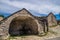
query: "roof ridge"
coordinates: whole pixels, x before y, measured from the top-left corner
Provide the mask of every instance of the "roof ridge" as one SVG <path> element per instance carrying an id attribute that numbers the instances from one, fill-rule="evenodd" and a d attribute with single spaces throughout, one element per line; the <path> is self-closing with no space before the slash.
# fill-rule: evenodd
<path id="1" fill-rule="evenodd" d="M 0 22 L 5 20 L 12 16 L 13 15 L 23 10 L 26 10 L 30 15 L 35 16 L 31 14 L 27 9 L 23 8 L 22 9 L 15 12 L 2 20 Z"/>

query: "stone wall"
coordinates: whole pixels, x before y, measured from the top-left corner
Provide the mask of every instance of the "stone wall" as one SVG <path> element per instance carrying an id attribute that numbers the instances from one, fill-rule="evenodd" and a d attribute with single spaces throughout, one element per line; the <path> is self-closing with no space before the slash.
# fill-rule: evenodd
<path id="1" fill-rule="evenodd" d="M 21 11 L 16 12 L 7 18 L 0 22 L 2 22 L 0 25 L 0 34 L 3 38 L 7 38 L 5 37 L 9 35 L 9 28 L 10 24 L 14 18 L 19 17 L 26 16 L 24 17 L 29 17 L 33 19 L 34 19 L 35 23 L 36 22 L 38 26 L 38 33 L 41 33 L 43 31 L 43 27 L 41 23 L 40 25 L 37 19 L 36 19 L 30 14 L 29 13 L 26 9 L 22 9 Z"/>
<path id="2" fill-rule="evenodd" d="M 49 13 L 49 15 L 47 17 L 48 22 L 48 26 L 50 26 L 57 25 L 57 21 L 54 15 L 52 14 L 54 13 Z"/>

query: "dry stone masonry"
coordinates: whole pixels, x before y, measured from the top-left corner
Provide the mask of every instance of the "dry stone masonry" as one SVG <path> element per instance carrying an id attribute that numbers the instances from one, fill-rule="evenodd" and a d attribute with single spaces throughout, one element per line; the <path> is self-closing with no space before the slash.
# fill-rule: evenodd
<path id="1" fill-rule="evenodd" d="M 52 19 L 51 21 L 51 15 L 53 18 L 53 23 L 56 24 L 57 24 L 56 21 L 55 17 L 51 14 L 50 13 L 48 17 L 42 17 L 44 18 L 38 17 L 37 17 L 33 15 L 27 10 L 24 8 L 23 9 L 16 12 L 6 18 L 1 21 L 0 22 L 0 37 L 4 37 L 4 38 L 8 36 L 15 35 L 13 36 L 22 35 L 41 35 L 39 34 L 48 32 L 48 26 L 52 25 L 51 24 Z"/>

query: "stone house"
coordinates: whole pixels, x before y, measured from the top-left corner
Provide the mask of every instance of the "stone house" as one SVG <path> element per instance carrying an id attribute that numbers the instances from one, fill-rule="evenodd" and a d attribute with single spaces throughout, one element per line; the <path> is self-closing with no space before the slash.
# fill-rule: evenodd
<path id="1" fill-rule="evenodd" d="M 7 37 L 9 35 L 16 35 L 14 36 L 21 35 L 41 35 L 39 34 L 44 33 L 48 31 L 48 29 L 47 20 L 43 18 L 44 19 L 40 19 L 40 18 L 33 15 L 27 10 L 24 8 L 14 13 L 1 21 L 0 22 L 0 36 L 3 37 Z"/>
<path id="2" fill-rule="evenodd" d="M 38 20 L 44 20 L 45 22 L 44 23 L 46 22 L 47 24 L 47 26 L 51 26 L 58 25 L 56 24 L 60 22 L 58 21 L 57 23 L 56 16 L 51 12 L 47 15 L 49 16 L 39 17 L 40 19 Z M 45 21 L 45 20 L 46 20 L 47 21 Z"/>
<path id="3" fill-rule="evenodd" d="M 45 33 L 46 32 L 48 31 L 49 27 L 48 29 L 48 22 L 46 17 L 36 17 L 39 23 L 40 23 L 41 20 L 43 26 L 45 26 L 43 28 L 45 29 L 43 29 Z M 46 31 L 46 30 L 47 30 L 47 31 Z"/>
<path id="4" fill-rule="evenodd" d="M 51 12 L 50 12 L 47 17 L 48 25 L 48 26 L 52 26 L 57 25 L 57 21 L 55 15 Z"/>

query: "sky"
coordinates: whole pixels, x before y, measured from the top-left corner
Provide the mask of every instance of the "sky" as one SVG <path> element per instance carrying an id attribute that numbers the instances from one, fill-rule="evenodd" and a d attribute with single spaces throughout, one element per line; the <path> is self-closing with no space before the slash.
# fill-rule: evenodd
<path id="1" fill-rule="evenodd" d="M 23 9 L 21 8 L 25 8 L 29 11 L 34 15 L 38 16 L 50 14 L 48 13 L 52 12 L 56 15 L 59 14 L 60 10 L 60 0 L 0 0 L 0 14 L 2 14 L 6 16 L 7 16 L 17 11 Z M 59 19 L 58 15 L 57 18 Z"/>

